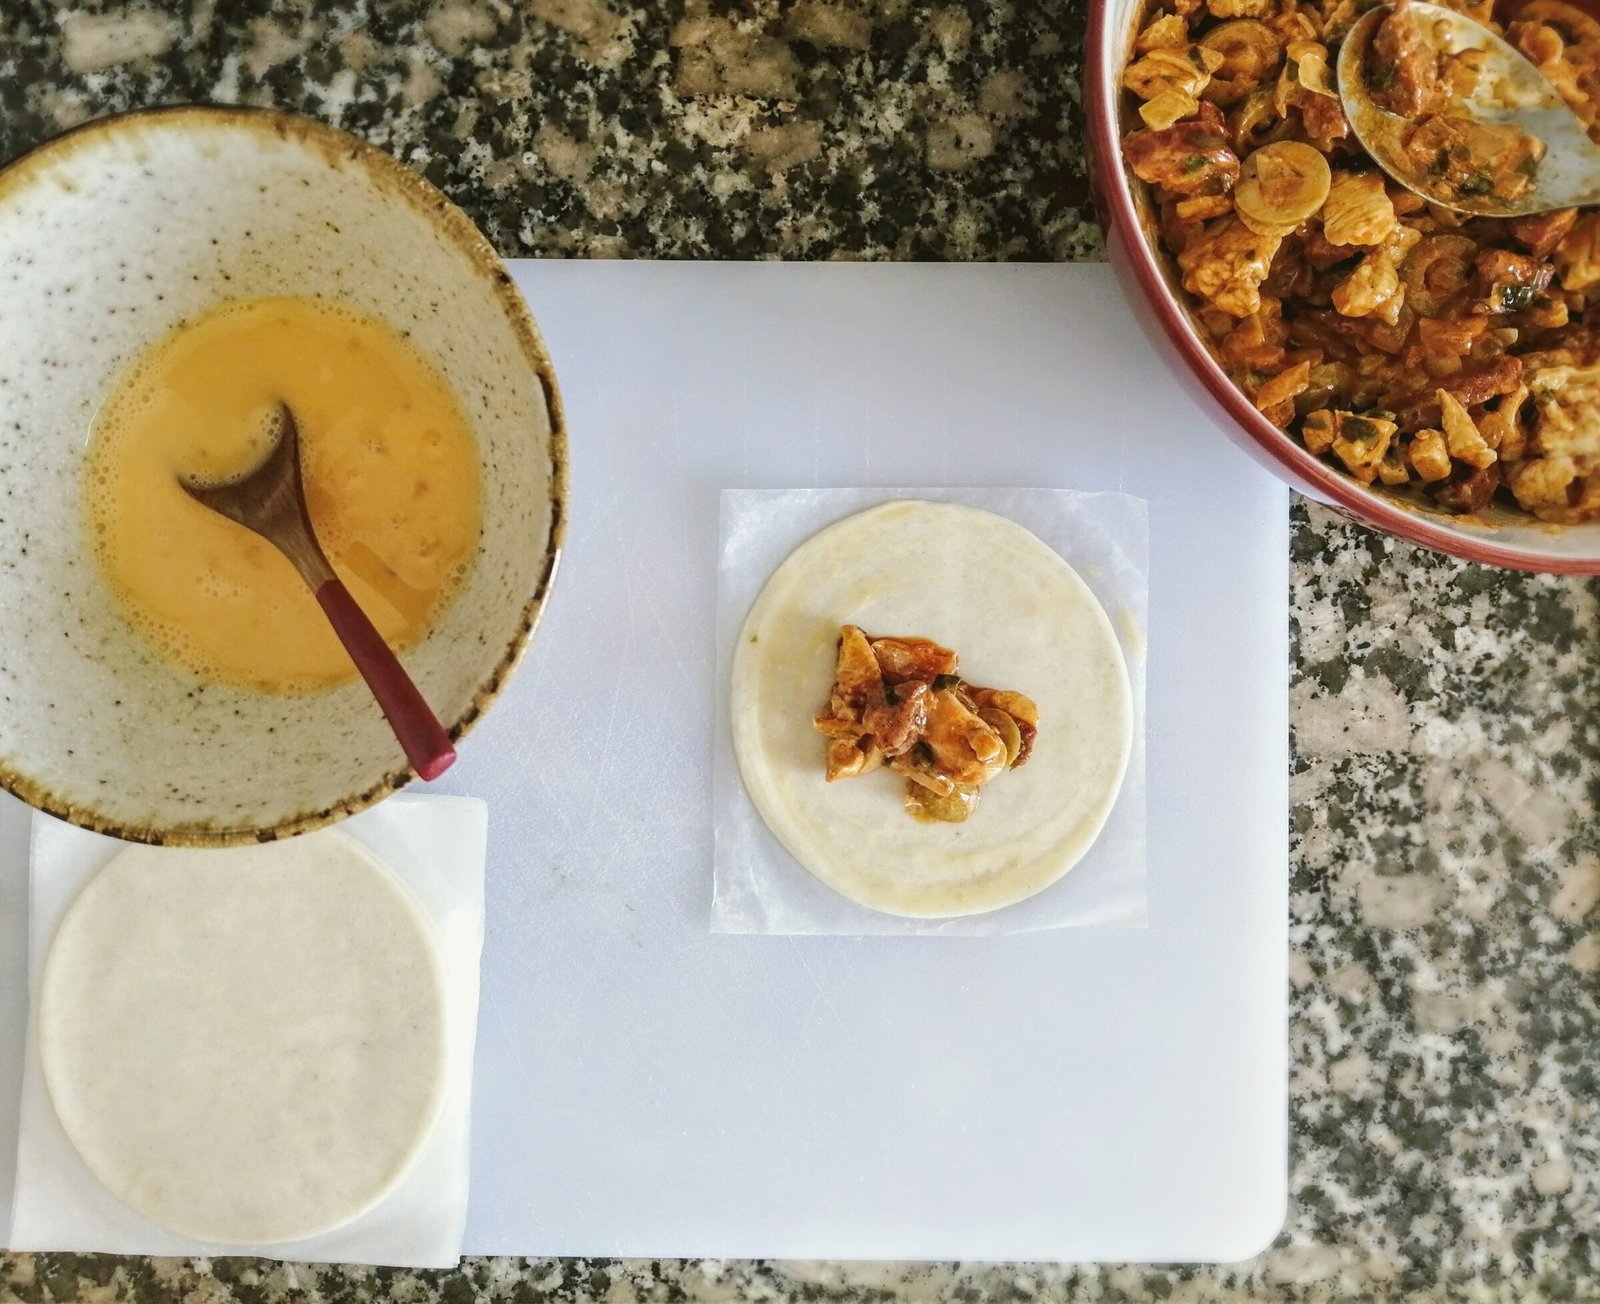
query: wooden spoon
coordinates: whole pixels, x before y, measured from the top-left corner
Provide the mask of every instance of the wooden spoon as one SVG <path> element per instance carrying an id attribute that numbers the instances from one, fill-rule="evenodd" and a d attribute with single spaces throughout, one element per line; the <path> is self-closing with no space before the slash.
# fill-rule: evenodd
<path id="1" fill-rule="evenodd" d="M 437 779 L 453 762 L 457 754 L 444 728 L 388 645 L 336 575 L 317 540 L 306 505 L 299 457 L 297 424 L 287 404 L 278 403 L 272 418 L 273 447 L 261 465 L 236 480 L 218 484 L 179 476 L 180 486 L 196 501 L 268 540 L 289 560 L 307 583 L 377 702 L 416 773 L 424 780 Z"/>

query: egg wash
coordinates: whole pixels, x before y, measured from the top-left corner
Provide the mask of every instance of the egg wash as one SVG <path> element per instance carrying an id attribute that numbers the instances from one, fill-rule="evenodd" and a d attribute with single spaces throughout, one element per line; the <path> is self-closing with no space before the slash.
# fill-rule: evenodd
<path id="1" fill-rule="evenodd" d="M 382 320 L 345 305 L 310 297 L 233 301 L 180 326 L 148 349 L 123 376 L 91 424 L 84 511 L 95 558 L 129 621 L 169 659 L 205 678 L 256 691 L 296 694 L 353 679 L 355 669 L 298 572 L 265 540 L 189 498 L 179 477 L 216 483 L 240 477 L 259 465 L 270 449 L 270 417 L 278 401 L 288 403 L 298 425 L 305 492 L 315 531 L 333 567 L 393 649 L 404 650 L 426 635 L 460 587 L 477 551 L 483 487 L 475 438 L 452 389 L 411 342 Z"/>

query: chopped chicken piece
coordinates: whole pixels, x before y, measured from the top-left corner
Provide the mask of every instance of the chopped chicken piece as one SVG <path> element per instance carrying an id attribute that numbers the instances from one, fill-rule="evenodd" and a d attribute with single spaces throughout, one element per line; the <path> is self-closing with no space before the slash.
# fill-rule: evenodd
<path id="1" fill-rule="evenodd" d="M 1240 175 L 1240 161 L 1228 145 L 1225 125 L 1215 105 L 1202 104 L 1196 117 L 1161 130 L 1146 129 L 1129 134 L 1122 143 L 1128 165 L 1140 179 L 1180 195 L 1219 195 L 1231 190 Z"/>
<path id="2" fill-rule="evenodd" d="M 1038 711 L 1032 700 L 1019 693 L 974 686 L 959 678 L 957 654 L 926 638 L 871 638 L 856 625 L 841 628 L 833 686 L 825 709 L 814 718 L 814 726 L 829 739 L 826 749 L 826 777 L 829 782 L 855 777 L 885 766 L 907 781 L 905 809 L 919 820 L 964 821 L 976 807 L 981 786 L 1027 760 L 1037 735 Z"/>
<path id="3" fill-rule="evenodd" d="M 1405 3 L 1397 5 L 1373 35 L 1366 57 L 1367 88 L 1374 103 L 1401 117 L 1415 119 L 1426 113 L 1440 113 L 1448 104 L 1447 88 L 1441 83 L 1439 54 L 1423 28 L 1423 21 L 1416 10 Z"/>
<path id="4" fill-rule="evenodd" d="M 1272 261 L 1282 243 L 1282 235 L 1255 233 L 1235 217 L 1217 222 L 1185 247 L 1178 260 L 1184 275 L 1184 288 L 1208 300 L 1232 316 L 1242 318 L 1254 314 L 1261 306 L 1260 286 L 1269 273 Z"/>

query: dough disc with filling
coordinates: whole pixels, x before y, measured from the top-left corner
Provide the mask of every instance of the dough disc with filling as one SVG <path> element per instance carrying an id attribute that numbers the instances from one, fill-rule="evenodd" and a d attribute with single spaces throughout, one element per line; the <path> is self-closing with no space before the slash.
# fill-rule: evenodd
<path id="1" fill-rule="evenodd" d="M 61 922 L 44 966 L 39 1009 L 39 1049 L 50 1098 L 68 1136 L 99 1181 L 136 1212 L 182 1235 L 222 1245 L 268 1245 L 320 1234 L 361 1215 L 399 1180 L 425 1141 L 439 1110 L 444 1078 L 444 1003 L 440 962 L 431 929 L 397 878 L 342 834 L 321 833 L 263 846 L 222 851 L 131 848 L 118 854 L 80 893 Z"/>
<path id="2" fill-rule="evenodd" d="M 1106 613 L 1074 570 L 1035 535 L 1007 519 L 971 507 L 907 500 L 872 508 L 825 528 L 797 549 L 777 568 L 747 617 L 733 661 L 731 711 L 735 750 L 746 789 L 774 835 L 808 870 L 843 895 L 882 912 L 940 918 L 996 909 L 1038 893 L 1076 864 L 1097 836 L 1115 801 L 1131 750 L 1133 717 L 1127 668 Z M 824 779 L 824 739 L 811 725 L 831 686 L 840 625 L 858 624 L 871 636 L 929 637 L 958 653 L 962 677 L 975 684 L 1026 693 L 1040 708 L 1039 734 L 1030 760 L 984 786 L 977 811 L 964 823 L 919 823 L 902 809 L 903 779 L 886 770 L 829 784 Z"/>

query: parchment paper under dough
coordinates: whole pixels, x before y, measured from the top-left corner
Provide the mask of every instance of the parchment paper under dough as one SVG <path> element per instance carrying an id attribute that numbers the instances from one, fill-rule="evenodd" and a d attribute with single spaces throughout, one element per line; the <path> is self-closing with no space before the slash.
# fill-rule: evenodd
<path id="1" fill-rule="evenodd" d="M 901 500 L 862 511 L 814 535 L 779 566 L 749 613 L 734 652 L 730 716 L 735 752 L 749 796 L 777 838 L 812 873 L 849 899 L 891 914 L 935 918 L 989 911 L 1023 900 L 1052 884 L 1078 862 L 1097 836 L 1117 796 L 1133 739 L 1132 695 L 1123 656 L 1105 610 L 1067 562 L 1026 529 L 998 515 L 960 504 Z M 1031 760 L 986 786 L 977 812 L 963 824 L 919 824 L 901 810 L 902 779 L 886 771 L 828 785 L 822 777 L 822 741 L 810 720 L 825 698 L 840 624 L 855 623 L 874 635 L 926 636 L 958 651 L 963 676 L 975 683 L 1027 693 L 1040 708 L 1040 735 Z"/>
<path id="2" fill-rule="evenodd" d="M 438 1113 L 444 1082 L 444 997 L 440 961 L 430 927 L 398 879 L 348 837 L 323 835 L 245 849 L 177 851 L 135 846 L 119 854 L 86 886 L 62 920 L 44 965 L 38 1015 L 41 1062 L 52 1102 L 66 1132 L 94 1174 L 113 1194 L 145 1217 L 199 1241 L 265 1246 L 319 1234 L 359 1216 L 396 1184 L 421 1148 Z"/>

